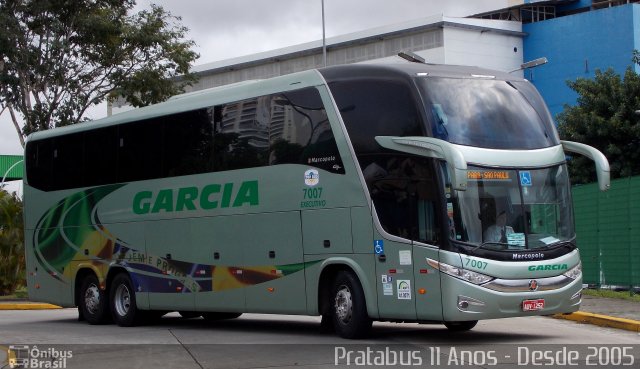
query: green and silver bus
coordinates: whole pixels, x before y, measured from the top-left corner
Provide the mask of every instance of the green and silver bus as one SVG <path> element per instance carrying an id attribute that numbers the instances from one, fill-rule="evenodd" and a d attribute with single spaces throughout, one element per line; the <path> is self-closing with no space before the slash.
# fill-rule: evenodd
<path id="1" fill-rule="evenodd" d="M 469 330 L 481 319 L 542 315 L 577 311 L 581 300 L 581 264 L 576 242 L 565 151 L 581 153 L 595 160 L 601 190 L 609 186 L 608 162 L 601 153 L 589 146 L 560 140 L 551 117 L 540 95 L 528 81 L 505 73 L 470 67 L 408 63 L 404 64 L 335 66 L 259 81 L 250 81 L 177 96 L 166 102 L 87 123 L 32 134 L 27 141 L 24 192 L 28 291 L 31 299 L 79 309 L 80 317 L 93 325 L 112 321 L 128 327 L 171 311 L 212 320 L 238 317 L 242 312 L 322 316 L 322 324 L 348 339 L 366 335 L 374 321 L 440 323 L 452 330 Z"/>

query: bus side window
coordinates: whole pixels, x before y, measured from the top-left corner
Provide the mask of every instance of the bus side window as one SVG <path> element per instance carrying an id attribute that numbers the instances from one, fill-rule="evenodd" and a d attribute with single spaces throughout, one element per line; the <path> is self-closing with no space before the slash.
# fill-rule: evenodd
<path id="1" fill-rule="evenodd" d="M 52 190 L 51 181 L 53 158 L 52 139 L 46 139 L 44 140 L 28 142 L 26 147 L 27 169 L 27 179 L 30 186 L 45 191 Z"/>
<path id="2" fill-rule="evenodd" d="M 307 88 L 299 90 L 292 91 L 274 96 L 271 113 L 270 148 L 270 164 L 302 164 L 317 167 L 335 173 L 345 174 L 343 166 L 327 114 L 318 91 L 314 88 Z"/>
<path id="3" fill-rule="evenodd" d="M 53 140 L 53 151 L 52 180 L 54 190 L 57 190 L 82 187 L 83 177 L 82 163 L 83 149 L 82 132 L 58 137 Z"/>
<path id="4" fill-rule="evenodd" d="M 82 170 L 84 173 L 84 187 L 94 186 L 117 182 L 117 173 L 116 169 L 118 143 L 117 130 L 116 126 L 104 128 L 84 132 L 84 150 Z"/>
<path id="5" fill-rule="evenodd" d="M 283 164 L 300 164 L 317 167 L 335 173 L 344 173 L 344 169 L 327 115 L 318 92 L 315 88 L 307 88 L 284 93 L 262 96 L 214 107 L 215 131 L 213 137 L 215 154 L 213 159 L 215 171 L 220 171 Z"/>
<path id="6" fill-rule="evenodd" d="M 133 181 L 160 178 L 162 177 L 162 147 L 163 127 L 158 120 L 152 120 L 143 121 L 120 125 L 118 131 L 118 182 L 129 182 Z"/>
<path id="7" fill-rule="evenodd" d="M 267 165 L 269 141 L 268 143 L 269 132 L 263 116 L 258 117 L 258 112 L 264 109 L 265 99 L 253 98 L 223 105 L 220 120 L 216 122 L 214 137 L 214 149 L 216 154 L 214 170 L 220 171 L 258 167 Z"/>
<path id="8" fill-rule="evenodd" d="M 170 177 L 195 174 L 213 171 L 213 118 L 209 113 L 209 109 L 201 109 L 172 115 L 165 118 L 164 125 L 163 162 L 163 177 Z"/>

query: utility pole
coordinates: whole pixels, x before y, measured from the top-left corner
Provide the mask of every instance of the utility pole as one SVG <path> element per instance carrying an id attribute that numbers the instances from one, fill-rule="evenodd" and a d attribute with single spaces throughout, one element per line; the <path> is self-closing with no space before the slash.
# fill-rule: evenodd
<path id="1" fill-rule="evenodd" d="M 324 0 L 321 0 L 322 14 L 322 32 L 323 52 L 323 64 L 325 68 L 327 65 L 326 45 L 325 32 L 325 17 L 324 4 Z"/>

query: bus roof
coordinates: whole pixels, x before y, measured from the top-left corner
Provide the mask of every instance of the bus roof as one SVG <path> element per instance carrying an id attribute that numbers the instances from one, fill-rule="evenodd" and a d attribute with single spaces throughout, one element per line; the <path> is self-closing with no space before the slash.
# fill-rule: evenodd
<path id="1" fill-rule="evenodd" d="M 510 74 L 506 72 L 470 66 L 449 65 L 435 64 L 411 63 L 406 62 L 404 63 L 374 64 L 358 64 L 334 66 L 319 70 L 328 82 L 358 78 L 392 77 L 393 76 L 409 78 L 413 78 L 417 76 L 441 77 L 450 78 L 477 78 L 482 77 L 500 80 L 523 81 L 524 79 Z"/>
<path id="2" fill-rule="evenodd" d="M 32 141 L 119 124 L 143 120 L 166 115 L 199 109 L 211 106 L 268 94 L 280 91 L 285 91 L 319 85 L 338 80 L 346 80 L 354 78 L 366 78 L 385 77 L 406 79 L 415 77 L 419 73 L 425 73 L 429 76 L 457 78 L 490 77 L 502 80 L 524 80 L 508 73 L 476 67 L 429 64 L 403 62 L 384 64 L 355 64 L 335 66 L 314 70 L 309 70 L 263 80 L 253 80 L 177 95 L 164 102 L 128 111 L 101 119 L 50 130 L 36 132 L 28 136 L 27 141 Z"/>
<path id="3" fill-rule="evenodd" d="M 28 141 L 34 141 L 52 137 L 125 123 L 139 121 L 161 116 L 205 108 L 211 106 L 268 94 L 278 91 L 286 91 L 324 84 L 324 80 L 316 70 L 308 70 L 283 76 L 262 80 L 245 81 L 237 83 L 188 93 L 174 96 L 166 101 L 145 107 L 131 110 L 105 118 L 44 131 L 36 132 L 28 136 Z"/>

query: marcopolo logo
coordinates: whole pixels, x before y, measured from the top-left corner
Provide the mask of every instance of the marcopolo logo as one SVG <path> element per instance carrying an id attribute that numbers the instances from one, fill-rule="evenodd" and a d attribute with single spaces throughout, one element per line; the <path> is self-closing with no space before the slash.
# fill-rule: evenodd
<path id="1" fill-rule="evenodd" d="M 210 184 L 201 188 L 195 187 L 186 187 L 175 189 L 163 189 L 156 192 L 152 191 L 143 191 L 139 192 L 134 196 L 132 209 L 134 213 L 140 215 L 151 213 L 168 212 L 203 209 L 201 210 L 210 210 L 218 208 L 241 207 L 246 205 L 253 206 L 259 205 L 259 190 L 258 181 L 243 181 L 239 186 L 233 183 L 219 184 Z"/>
<path id="2" fill-rule="evenodd" d="M 547 271 L 551 270 L 556 271 L 565 270 L 569 269 L 567 264 L 547 264 L 545 265 L 532 265 L 528 267 L 529 272 L 530 271 Z"/>

